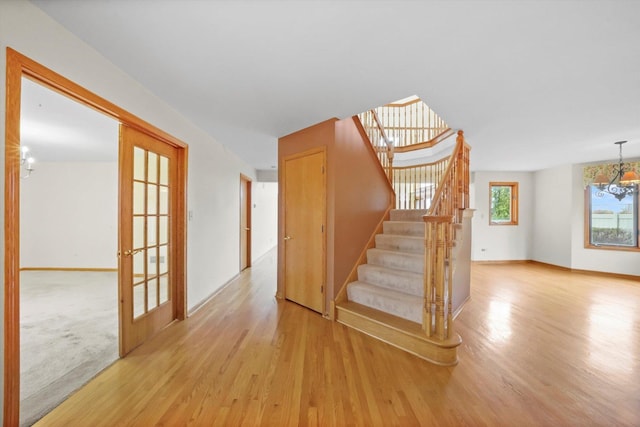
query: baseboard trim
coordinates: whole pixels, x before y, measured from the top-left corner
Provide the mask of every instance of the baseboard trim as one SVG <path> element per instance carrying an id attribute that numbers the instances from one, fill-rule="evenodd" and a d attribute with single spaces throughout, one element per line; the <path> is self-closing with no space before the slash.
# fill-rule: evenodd
<path id="1" fill-rule="evenodd" d="M 580 274 L 625 279 L 632 280 L 636 280 L 640 279 L 640 275 L 634 275 L 610 272 L 596 271 L 592 270 L 576 269 L 543 262 L 535 260 L 500 260 L 496 261 L 471 261 L 472 264 L 535 264 L 549 268 Z"/>
<path id="2" fill-rule="evenodd" d="M 22 267 L 19 271 L 54 271 L 87 272 L 117 272 L 119 268 L 86 268 L 64 267 Z"/>
<path id="3" fill-rule="evenodd" d="M 470 301 L 470 296 L 468 296 L 460 305 L 455 311 L 452 315 L 452 318 L 455 320 L 457 317 L 462 311 L 462 310 L 466 304 Z"/>
<path id="4" fill-rule="evenodd" d="M 481 264 L 479 265 L 488 264 L 524 264 L 534 262 L 530 260 L 472 260 L 471 263 L 474 264 Z"/>
<path id="5" fill-rule="evenodd" d="M 277 244 L 270 248 L 264 253 L 257 258 L 252 260 L 251 262 L 252 266 L 258 263 L 264 259 L 266 257 L 271 255 L 271 251 L 277 249 Z"/>
<path id="6" fill-rule="evenodd" d="M 237 279 L 240 277 L 241 273 L 238 273 L 226 282 L 219 288 L 217 289 L 208 296 L 204 298 L 201 302 L 197 303 L 194 307 L 187 311 L 187 317 L 191 317 L 194 314 L 201 308 L 209 302 L 214 298 Z"/>

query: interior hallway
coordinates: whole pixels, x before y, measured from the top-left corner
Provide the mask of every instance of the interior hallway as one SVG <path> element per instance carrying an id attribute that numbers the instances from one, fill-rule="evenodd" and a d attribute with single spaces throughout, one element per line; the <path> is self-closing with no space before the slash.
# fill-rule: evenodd
<path id="1" fill-rule="evenodd" d="M 360 425 L 585 426 L 640 426 L 640 284 L 633 280 L 578 274 L 535 264 L 473 264 L 472 269 L 472 297 L 455 323 L 464 341 L 459 350 L 459 364 L 454 367 L 438 367 L 336 323 L 295 304 L 275 301 L 276 253 L 272 251 L 187 320 L 171 326 L 108 369 L 39 422 L 38 426 L 88 425 L 99 426 L 128 425 Z"/>

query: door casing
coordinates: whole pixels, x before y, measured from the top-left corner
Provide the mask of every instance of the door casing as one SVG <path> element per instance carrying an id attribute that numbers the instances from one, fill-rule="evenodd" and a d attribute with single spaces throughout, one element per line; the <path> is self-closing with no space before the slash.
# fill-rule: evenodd
<path id="1" fill-rule="evenodd" d="M 165 132 L 31 59 L 8 47 L 6 53 L 6 83 L 5 156 L 5 239 L 4 276 L 5 282 L 4 323 L 4 392 L 3 413 L 5 425 L 19 425 L 20 382 L 19 369 L 20 354 L 19 327 L 19 309 L 20 223 L 19 219 L 20 183 L 20 124 L 21 78 L 28 78 L 113 118 L 118 121 L 171 145 L 178 149 L 178 187 L 176 192 L 177 206 L 175 253 L 176 261 L 176 319 L 183 320 L 186 314 L 186 189 L 188 145 Z"/>
<path id="2" fill-rule="evenodd" d="M 251 229 L 252 219 L 251 215 L 252 209 L 252 194 L 251 179 L 241 173 L 240 180 L 240 271 L 245 269 L 251 267 L 251 244 L 252 238 Z"/>

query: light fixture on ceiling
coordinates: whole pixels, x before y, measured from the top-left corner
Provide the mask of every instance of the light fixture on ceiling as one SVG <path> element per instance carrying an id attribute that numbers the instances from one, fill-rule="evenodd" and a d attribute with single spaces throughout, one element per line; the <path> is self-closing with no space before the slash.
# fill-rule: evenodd
<path id="1" fill-rule="evenodd" d="M 28 178 L 34 170 L 33 166 L 35 159 L 31 156 L 29 152 L 29 148 L 23 145 L 21 148 L 21 175 L 20 173 L 21 178 Z M 26 171 L 23 175 L 22 170 Z"/>
<path id="2" fill-rule="evenodd" d="M 618 164 L 613 164 L 609 166 L 613 176 L 608 176 L 603 173 L 599 173 L 595 178 L 593 183 L 600 191 L 608 193 L 612 195 L 619 201 L 623 200 L 626 196 L 638 191 L 638 185 L 640 182 L 640 175 L 629 167 L 625 166 L 622 155 L 622 145 L 628 141 L 619 141 L 614 143 L 619 146 L 619 159 Z"/>

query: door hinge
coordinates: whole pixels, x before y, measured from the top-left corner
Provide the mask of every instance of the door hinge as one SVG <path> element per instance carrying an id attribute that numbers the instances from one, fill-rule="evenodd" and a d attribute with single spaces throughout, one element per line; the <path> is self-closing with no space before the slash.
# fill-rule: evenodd
<path id="1" fill-rule="evenodd" d="M 324 230 L 324 225 L 321 225 L 321 231 L 323 234 Z"/>
<path id="2" fill-rule="evenodd" d="M 320 290 L 322 294 L 324 291 L 324 287 L 325 286 L 321 285 L 321 289 Z"/>
<path id="3" fill-rule="evenodd" d="M 321 170 L 324 175 L 325 172 L 325 167 L 323 166 L 321 166 Z"/>

